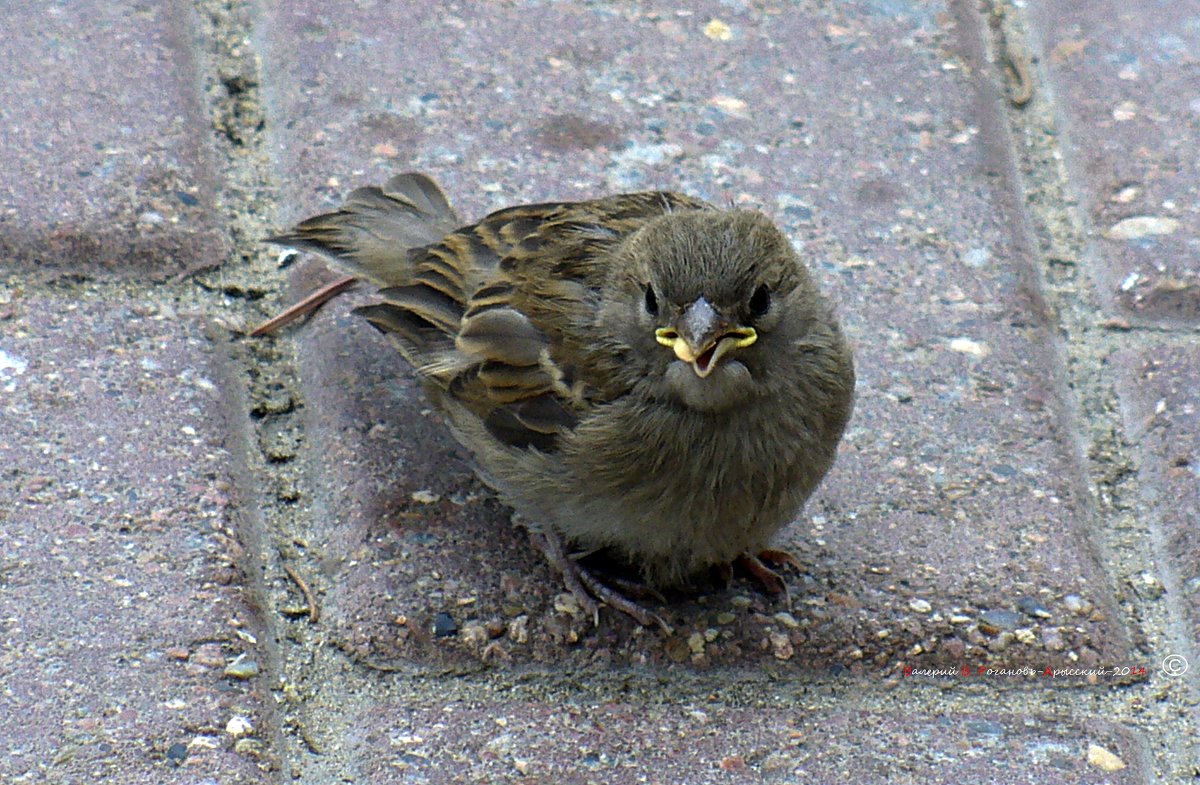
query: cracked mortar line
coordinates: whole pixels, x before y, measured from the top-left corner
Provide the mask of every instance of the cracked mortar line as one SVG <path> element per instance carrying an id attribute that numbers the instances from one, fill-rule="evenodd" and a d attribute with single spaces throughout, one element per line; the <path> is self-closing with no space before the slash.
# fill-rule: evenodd
<path id="1" fill-rule="evenodd" d="M 294 723 L 287 708 L 294 705 L 290 674 L 295 671 L 289 653 L 279 642 L 295 635 L 277 609 L 288 603 L 293 588 L 282 565 L 278 537 L 289 530 L 289 519 L 306 514 L 299 502 L 306 496 L 297 479 L 295 461 L 273 462 L 265 455 L 268 425 L 301 434 L 295 411 L 295 398 L 287 406 L 274 403 L 281 390 L 295 390 L 296 371 L 288 351 L 271 340 L 244 340 L 245 326 L 258 313 L 253 301 L 272 302 L 282 287 L 282 276 L 266 258 L 259 241 L 272 228 L 267 222 L 274 193 L 263 136 L 265 117 L 258 97 L 260 62 L 250 42 L 252 4 L 238 0 L 198 0 L 194 13 L 206 47 L 203 52 L 205 90 L 215 146 L 227 163 L 217 189 L 232 244 L 230 255 L 215 271 L 195 277 L 196 285 L 208 292 L 209 337 L 217 351 L 231 444 L 231 471 L 238 493 L 238 534 L 244 548 L 240 566 L 249 600 L 257 610 L 266 636 L 257 649 L 265 663 L 261 677 L 265 694 L 275 696 L 275 706 L 266 707 L 273 749 L 270 761 L 280 782 L 295 780 L 295 765 L 291 751 Z"/>
<path id="2" fill-rule="evenodd" d="M 1163 533 L 1154 515 L 1139 507 L 1136 447 L 1124 438 L 1112 370 L 1104 360 L 1119 348 L 1147 349 L 1167 335 L 1183 338 L 1187 330 L 1117 325 L 1096 319 L 1102 312 L 1095 280 L 1085 272 L 1100 258 L 1082 200 L 1069 176 L 1067 147 L 1053 90 L 1032 53 L 1042 50 L 1034 27 L 1025 21 L 1025 10 L 1000 0 L 993 0 L 989 18 L 996 62 L 1025 62 L 1030 96 L 1023 101 L 1011 100 L 1007 115 L 1015 160 L 1017 193 L 1024 197 L 1029 239 L 1036 253 L 1042 285 L 1062 332 L 1059 347 L 1064 353 L 1071 431 L 1078 436 L 1077 451 L 1089 478 L 1092 512 L 1123 612 L 1137 629 L 1137 645 L 1144 655 L 1183 652 L 1190 662 L 1200 661 L 1186 628 L 1186 617 Z M 1188 739 L 1196 738 L 1196 716 L 1160 717 L 1164 723 L 1129 715 L 1128 708 L 1122 720 L 1142 727 L 1153 741 L 1157 774 L 1177 781 L 1198 771 Z M 1130 588 L 1132 580 L 1152 565 L 1168 587 L 1164 603 L 1142 598 Z M 1146 684 L 1127 687 L 1130 692 L 1150 693 L 1160 706 L 1169 691 Z M 1195 706 L 1186 684 L 1171 696 L 1176 703 Z M 1161 714 L 1178 714 L 1176 708 L 1162 707 Z M 1190 729 L 1169 721 L 1183 719 Z"/>

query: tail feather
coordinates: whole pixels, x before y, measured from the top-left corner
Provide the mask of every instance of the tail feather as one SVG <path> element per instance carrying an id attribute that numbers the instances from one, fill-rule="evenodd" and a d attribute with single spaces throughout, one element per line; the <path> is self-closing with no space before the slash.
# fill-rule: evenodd
<path id="1" fill-rule="evenodd" d="M 421 173 L 406 173 L 392 177 L 383 187 L 365 187 L 354 190 L 338 210 L 307 219 L 286 232 L 267 238 L 271 242 L 321 254 L 329 258 L 349 273 L 384 286 L 404 285 L 413 271 L 408 255 L 410 250 L 435 243 L 459 226 L 460 222 L 442 191 L 432 179 Z"/>

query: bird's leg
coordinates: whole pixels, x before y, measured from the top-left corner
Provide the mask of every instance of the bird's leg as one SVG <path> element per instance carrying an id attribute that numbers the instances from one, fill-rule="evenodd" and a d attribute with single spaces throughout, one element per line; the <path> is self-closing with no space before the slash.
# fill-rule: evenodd
<path id="1" fill-rule="evenodd" d="M 552 533 L 527 529 L 531 543 L 542 553 L 550 564 L 560 571 L 564 584 L 585 611 L 592 615 L 594 623 L 598 625 L 599 607 L 592 595 L 585 589 L 580 576 L 582 569 L 575 561 L 566 556 L 561 539 Z"/>
<path id="2" fill-rule="evenodd" d="M 734 575 L 734 564 L 731 562 L 724 562 L 712 565 L 710 574 L 716 582 L 722 589 L 727 590 L 731 587 Z"/>
<path id="3" fill-rule="evenodd" d="M 799 569 L 800 565 L 794 556 L 787 551 L 771 549 L 765 549 L 756 555 L 745 553 L 735 559 L 734 566 L 742 570 L 759 582 L 765 591 L 772 596 L 777 596 L 782 594 L 788 607 L 791 607 L 790 597 L 784 580 L 768 563 L 777 567 L 788 565 Z"/>
<path id="4" fill-rule="evenodd" d="M 579 579 L 595 597 L 607 605 L 630 616 L 644 626 L 658 625 L 667 635 L 673 634 L 673 630 L 665 620 L 606 584 L 585 568 L 575 562 L 576 567 L 579 571 Z"/>
<path id="5" fill-rule="evenodd" d="M 782 578 L 758 556 L 747 553 L 737 557 L 734 561 L 734 567 L 744 572 L 759 582 L 763 589 L 769 594 L 775 596 L 786 592 L 786 585 Z"/>
<path id="6" fill-rule="evenodd" d="M 768 548 L 758 552 L 758 558 L 762 561 L 768 562 L 776 567 L 790 566 L 798 571 L 802 571 L 803 567 L 799 561 L 791 552 L 785 550 Z"/>
<path id="7" fill-rule="evenodd" d="M 596 600 L 630 616 L 644 626 L 657 625 L 669 634 L 674 631 L 663 619 L 604 583 L 576 560 L 567 555 L 561 538 L 554 531 L 539 531 L 527 528 L 532 543 L 561 574 L 566 587 L 585 610 L 592 615 L 594 624 L 599 624 L 599 608 Z"/>
<path id="8" fill-rule="evenodd" d="M 601 570 L 592 570 L 591 574 L 606 585 L 628 598 L 639 600 L 651 599 L 665 605 L 668 601 L 665 595 L 652 586 L 644 582 L 614 574 Z M 572 559 L 578 562 L 582 557 L 573 554 Z"/>

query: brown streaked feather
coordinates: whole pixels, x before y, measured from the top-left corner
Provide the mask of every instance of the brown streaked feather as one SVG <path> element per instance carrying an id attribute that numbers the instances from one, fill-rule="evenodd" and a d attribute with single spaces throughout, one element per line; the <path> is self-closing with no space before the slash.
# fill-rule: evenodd
<path id="1" fill-rule="evenodd" d="M 491 361 L 517 366 L 537 366 L 551 348 L 546 335 L 535 327 L 526 316 L 510 307 L 492 307 L 482 312 L 470 312 L 462 322 L 456 342 L 459 351 L 483 361 Z"/>
<path id="2" fill-rule="evenodd" d="M 384 333 L 395 339 L 402 354 L 409 359 L 420 356 L 429 356 L 432 347 L 440 341 L 444 342 L 449 350 L 453 347 L 442 330 L 409 309 L 390 303 L 384 302 L 356 308 L 354 312 L 363 317 L 371 324 Z"/>
<path id="3" fill-rule="evenodd" d="M 421 173 L 410 172 L 390 177 L 383 187 L 383 191 L 395 197 L 403 197 L 420 212 L 428 216 L 444 216 L 459 221 L 443 191 L 432 178 Z"/>
<path id="4" fill-rule="evenodd" d="M 591 377 L 586 368 L 565 370 L 567 362 L 576 362 L 591 339 L 578 330 L 592 321 L 613 249 L 622 239 L 664 212 L 713 208 L 703 201 L 670 192 L 633 193 L 576 203 L 554 202 L 514 206 L 491 213 L 476 224 L 455 228 L 456 217 L 438 186 L 423 174 L 394 176 L 383 188 L 357 188 L 338 211 L 309 219 L 271 240 L 323 254 L 350 271 L 383 284 L 381 303 L 357 309 L 374 326 L 393 337 L 405 358 L 431 381 L 481 419 L 496 438 L 510 446 L 553 450 L 557 432 L 572 427 L 584 410 L 598 402 L 572 381 Z"/>
<path id="5" fill-rule="evenodd" d="M 592 339 L 579 328 L 592 322 L 614 247 L 647 221 L 671 210 L 712 209 L 707 203 L 676 194 L 655 192 L 622 195 L 581 203 L 549 203 L 508 208 L 489 215 L 478 224 L 455 232 L 451 237 L 467 233 L 497 253 L 499 260 L 480 280 L 469 299 L 456 344 L 458 351 L 481 362 L 462 372 L 448 392 L 478 415 L 496 438 L 512 446 L 553 450 L 555 433 L 571 427 L 589 406 L 597 405 L 596 397 L 574 387 L 566 368 L 588 352 L 579 350 Z"/>
<path id="6" fill-rule="evenodd" d="M 407 250 L 436 242 L 461 223 L 436 183 L 427 176 L 419 173 L 405 173 L 392 178 L 382 187 L 364 187 L 351 192 L 339 210 L 305 220 L 287 232 L 267 238 L 267 241 L 318 253 L 327 256 L 351 273 L 382 285 L 401 284 L 412 272 Z"/>
<path id="7" fill-rule="evenodd" d="M 445 335 L 451 335 L 459 329 L 463 314 L 461 301 L 456 298 L 452 294 L 427 285 L 416 284 L 414 285 L 390 287 L 379 291 L 379 295 L 390 305 L 409 312 L 438 329 Z"/>

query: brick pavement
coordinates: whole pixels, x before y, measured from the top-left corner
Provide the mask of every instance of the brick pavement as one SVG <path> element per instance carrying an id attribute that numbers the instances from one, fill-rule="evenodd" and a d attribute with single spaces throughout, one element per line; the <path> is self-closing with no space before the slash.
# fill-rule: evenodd
<path id="1" fill-rule="evenodd" d="M 1168 782 L 1195 776 L 1197 585 L 1197 350 L 1200 4 L 1029 2 L 1027 8 L 899 0 L 837 4 L 465 4 L 295 3 L 275 5 L 88 3 L 8 11 L 2 48 L 18 64 L 0 102 L 7 166 L 0 178 L 0 488 L 3 492 L 0 613 L 0 771 L 11 782 L 529 781 L 560 782 Z M 245 340 L 237 329 L 322 280 L 320 264 L 302 258 L 283 272 L 254 238 L 407 168 L 433 173 L 466 218 L 509 203 L 660 186 L 766 210 L 789 232 L 837 303 L 858 355 L 858 408 L 832 475 L 782 541 L 800 556 L 790 613 L 744 584 L 666 606 L 672 637 L 608 614 L 592 629 L 484 489 L 389 345 L 347 311 L 370 294 L 355 290 L 277 339 Z M 1046 679 L 1045 668 L 1130 668 L 1118 677 Z M 225 670 L 243 652 L 259 669 L 242 679 Z M 987 668 L 1025 669 L 1034 675 L 983 675 Z"/>

